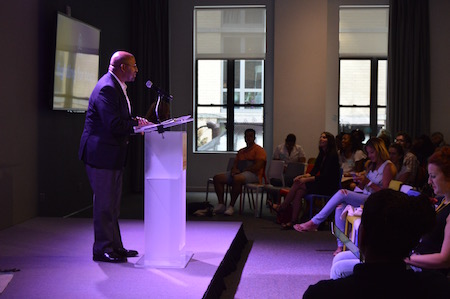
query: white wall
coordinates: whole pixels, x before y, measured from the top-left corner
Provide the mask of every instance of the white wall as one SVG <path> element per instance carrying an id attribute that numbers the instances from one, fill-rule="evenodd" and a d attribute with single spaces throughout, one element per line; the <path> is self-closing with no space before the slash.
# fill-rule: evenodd
<path id="1" fill-rule="evenodd" d="M 303 147 L 307 157 L 315 157 L 318 152 L 318 142 L 321 132 L 326 131 L 326 107 L 327 65 L 327 1 L 289 0 L 275 2 L 275 17 L 274 100 L 274 146 L 283 142 L 288 133 L 294 133 L 297 137 L 297 143 Z M 336 134 L 336 129 L 330 133 Z"/>

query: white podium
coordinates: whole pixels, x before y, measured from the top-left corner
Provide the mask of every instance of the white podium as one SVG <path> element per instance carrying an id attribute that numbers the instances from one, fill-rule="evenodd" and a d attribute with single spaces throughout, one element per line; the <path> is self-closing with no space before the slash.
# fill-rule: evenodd
<path id="1" fill-rule="evenodd" d="M 145 249 L 144 256 L 140 258 L 136 265 L 138 267 L 169 268 L 185 268 L 194 253 L 185 251 L 186 213 L 186 151 L 187 135 L 185 130 L 179 131 L 168 131 L 160 133 L 165 126 L 161 123 L 158 128 L 151 126 L 137 130 L 145 133 L 144 176 L 144 215 Z M 170 122 L 167 127 L 183 124 L 192 120 L 192 118 L 183 118 Z"/>

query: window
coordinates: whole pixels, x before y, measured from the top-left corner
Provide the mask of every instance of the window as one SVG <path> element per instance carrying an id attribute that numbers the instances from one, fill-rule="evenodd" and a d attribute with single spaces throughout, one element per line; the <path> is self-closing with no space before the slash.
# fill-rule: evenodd
<path id="1" fill-rule="evenodd" d="M 388 7 L 352 7 L 340 7 L 340 31 L 339 35 L 340 49 L 340 57 L 339 112 L 339 131 L 350 131 L 356 129 L 363 130 L 367 138 L 375 135 L 386 126 L 387 80 L 387 55 Z"/>
<path id="2" fill-rule="evenodd" d="M 245 129 L 250 128 L 256 129 L 257 144 L 263 145 L 264 105 L 265 30 L 266 26 L 265 9 L 260 7 L 230 8 L 208 8 L 195 8 L 195 106 L 195 126 L 195 152 L 217 152 L 236 151 L 245 146 L 244 135 Z"/>

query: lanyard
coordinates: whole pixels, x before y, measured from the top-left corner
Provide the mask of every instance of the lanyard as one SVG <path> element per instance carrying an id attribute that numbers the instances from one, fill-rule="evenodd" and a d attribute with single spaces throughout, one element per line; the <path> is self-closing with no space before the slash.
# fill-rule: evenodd
<path id="1" fill-rule="evenodd" d="M 436 209 L 436 213 L 438 213 L 442 210 L 449 204 L 450 204 L 450 202 L 448 202 L 444 204 L 444 200 L 442 200 L 442 202 L 440 204 Z"/>

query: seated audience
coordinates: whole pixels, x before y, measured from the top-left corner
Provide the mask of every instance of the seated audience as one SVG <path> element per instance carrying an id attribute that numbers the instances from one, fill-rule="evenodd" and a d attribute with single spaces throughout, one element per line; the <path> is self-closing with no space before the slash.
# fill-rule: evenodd
<path id="1" fill-rule="evenodd" d="M 156 109 L 157 101 L 154 101 L 151 105 L 145 117 L 147 119 L 151 122 L 156 124 L 164 121 L 169 119 L 170 117 L 170 104 L 165 101 L 160 101 L 158 108 L 159 109 Z"/>
<path id="2" fill-rule="evenodd" d="M 246 147 L 239 150 L 237 154 L 231 171 L 224 173 L 216 174 L 213 178 L 214 185 L 218 200 L 218 204 L 213 211 L 215 213 L 223 213 L 230 216 L 234 214 L 234 206 L 236 201 L 242 190 L 243 185 L 247 183 L 255 183 L 262 182 L 262 178 L 264 173 L 264 169 L 266 164 L 266 153 L 264 149 L 255 143 L 255 132 L 252 128 L 245 130 L 245 141 L 247 145 Z M 231 185 L 231 201 L 227 209 L 224 203 L 224 188 L 225 184 Z"/>
<path id="3" fill-rule="evenodd" d="M 443 196 L 441 203 L 437 206 L 436 211 L 437 223 L 434 229 L 428 234 L 424 236 L 412 255 L 404 261 L 408 264 L 424 269 L 436 269 L 448 275 L 450 268 L 450 146 L 443 146 L 436 151 L 428 160 L 428 171 L 429 175 L 428 182 L 431 186 L 435 194 L 439 196 Z"/>
<path id="4" fill-rule="evenodd" d="M 370 139 L 366 144 L 365 149 L 370 160 L 366 162 L 366 173 L 355 179 L 359 183 L 358 188 L 363 192 L 358 192 L 342 189 L 335 193 L 320 212 L 313 217 L 312 219 L 305 223 L 295 225 L 293 228 L 300 232 L 307 231 L 316 231 L 319 225 L 335 210 L 335 222 L 337 227 L 344 231 L 345 227 L 345 220 L 341 219 L 341 213 L 347 205 L 351 205 L 355 207 L 359 207 L 364 204 L 370 194 L 389 187 L 389 183 L 396 176 L 396 169 L 394 165 L 389 159 L 389 155 L 384 143 L 381 139 L 375 137 Z M 338 246 L 334 254 L 335 255 L 343 250 L 343 244 L 338 239 Z"/>
<path id="5" fill-rule="evenodd" d="M 412 140 L 409 134 L 405 132 L 398 132 L 394 142 L 399 144 L 403 147 L 405 155 L 404 156 L 403 163 L 408 170 L 407 173 L 409 174 L 406 178 L 404 182 L 406 185 L 416 186 L 416 180 L 419 166 L 419 162 L 416 155 L 410 151 L 412 144 Z"/>
<path id="6" fill-rule="evenodd" d="M 401 182 L 405 183 L 406 179 L 409 177 L 410 173 L 409 174 L 410 169 L 406 167 L 403 163 L 404 153 L 403 147 L 398 143 L 392 143 L 389 147 L 389 149 L 388 149 L 391 162 L 396 166 L 397 172 L 397 173 L 394 179 Z"/>
<path id="7" fill-rule="evenodd" d="M 383 140 L 385 144 L 385 145 L 387 149 L 392 142 L 390 141 L 392 140 L 390 132 L 385 129 L 381 129 L 377 136 L 379 138 Z"/>
<path id="8" fill-rule="evenodd" d="M 354 183 L 352 178 L 355 173 L 359 173 L 364 170 L 364 164 L 367 157 L 365 153 L 360 149 L 358 149 L 358 145 L 355 141 L 353 136 L 349 133 L 343 133 L 341 141 L 342 146 L 339 152 L 339 162 L 341 167 L 343 171 L 342 184 L 342 188 L 352 190 L 355 188 L 356 184 Z"/>
<path id="9" fill-rule="evenodd" d="M 386 189 L 370 195 L 365 204 L 363 212 L 359 231 L 360 241 L 360 251 L 365 259 L 364 263 L 355 265 L 353 274 L 347 277 L 334 280 L 323 280 L 308 287 L 302 298 L 327 298 L 331 297 L 335 299 L 346 298 L 406 298 L 410 299 L 417 298 L 448 298 L 450 291 L 450 284 L 446 277 L 440 273 L 415 272 L 407 268 L 404 259 L 419 241 L 421 236 L 432 228 L 436 216 L 426 196 L 411 197 L 398 191 Z"/>
<path id="10" fill-rule="evenodd" d="M 436 149 L 437 148 L 442 147 L 442 146 L 447 145 L 447 144 L 444 139 L 444 135 L 440 132 L 438 131 L 431 134 L 431 138 L 432 142 Z"/>
<path id="11" fill-rule="evenodd" d="M 440 204 L 436 206 L 435 212 L 436 218 L 436 223 L 431 230 L 422 237 L 418 245 L 414 250 L 412 255 L 404 260 L 406 263 L 413 266 L 416 271 L 428 271 L 437 270 L 447 276 L 450 272 L 450 199 L 450 146 L 444 146 L 430 157 L 428 167 L 430 175 L 428 181 L 436 195 L 440 196 L 444 196 Z M 353 273 L 353 267 L 360 262 L 351 252 L 346 251 L 339 254 L 333 259 L 333 264 L 329 275 L 333 279 L 349 276 Z"/>
<path id="12" fill-rule="evenodd" d="M 331 133 L 323 132 L 320 137 L 319 142 L 319 153 L 317 157 L 313 168 L 310 173 L 298 176 L 294 180 L 294 182 L 285 199 L 281 205 L 273 204 L 268 202 L 272 209 L 280 213 L 291 213 L 291 217 L 290 222 L 284 223 L 281 224 L 283 229 L 292 229 L 294 224 L 296 223 L 300 212 L 302 199 L 305 195 L 310 193 L 328 195 L 334 194 L 339 187 L 340 170 L 336 148 L 335 139 Z M 288 208 L 292 203 L 292 213 Z"/>
<path id="13" fill-rule="evenodd" d="M 365 139 L 365 135 L 364 132 L 358 129 L 354 129 L 356 130 L 351 131 L 351 135 L 353 136 L 358 149 L 362 150 L 364 149 L 364 145 L 363 143 Z"/>
<path id="14" fill-rule="evenodd" d="M 341 132 L 339 133 L 335 136 L 336 147 L 338 152 L 342 150 L 342 138 L 345 133 Z"/>
<path id="15" fill-rule="evenodd" d="M 415 187 L 422 188 L 426 184 L 428 175 L 427 172 L 427 163 L 428 159 L 433 153 L 435 149 L 434 145 L 432 143 L 431 138 L 427 135 L 423 134 L 416 138 L 415 138 L 411 148 L 411 152 L 415 154 L 419 162 L 415 183 Z"/>
<path id="16" fill-rule="evenodd" d="M 434 153 L 435 149 L 430 137 L 425 134 L 423 134 L 416 138 L 415 138 L 411 147 L 411 151 L 415 154 L 418 160 L 420 165 L 426 165 L 429 157 Z"/>
<path id="17" fill-rule="evenodd" d="M 300 145 L 296 144 L 296 136 L 293 134 L 288 134 L 286 138 L 284 143 L 277 146 L 273 154 L 273 160 L 282 160 L 286 163 L 297 162 L 303 163 L 306 161 L 305 154 L 303 149 Z"/>

